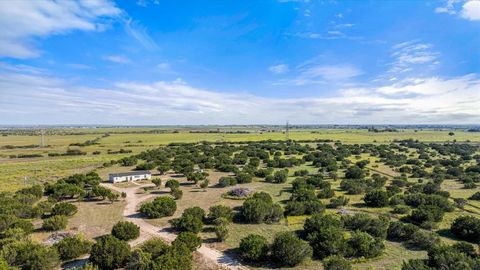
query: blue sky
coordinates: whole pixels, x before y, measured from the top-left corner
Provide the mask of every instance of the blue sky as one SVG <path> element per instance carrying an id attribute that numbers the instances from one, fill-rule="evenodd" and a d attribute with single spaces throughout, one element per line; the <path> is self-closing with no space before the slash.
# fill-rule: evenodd
<path id="1" fill-rule="evenodd" d="M 298 124 L 480 124 L 480 0 L 420 1 L 287 1 L 171 1 L 157 0 L 123 1 L 92 0 L 86 1 L 0 1 L 0 48 L 0 124 L 123 124 L 127 125 L 184 124 L 279 124 L 288 121 Z"/>

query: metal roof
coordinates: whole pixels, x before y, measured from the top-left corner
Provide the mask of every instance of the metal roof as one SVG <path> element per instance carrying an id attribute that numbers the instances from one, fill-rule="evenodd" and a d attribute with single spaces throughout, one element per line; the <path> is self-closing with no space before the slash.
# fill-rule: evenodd
<path id="1" fill-rule="evenodd" d="M 134 171 L 130 172 L 118 173 L 109 174 L 110 177 L 114 177 L 131 176 L 138 175 L 151 174 L 151 172 L 149 171 Z"/>

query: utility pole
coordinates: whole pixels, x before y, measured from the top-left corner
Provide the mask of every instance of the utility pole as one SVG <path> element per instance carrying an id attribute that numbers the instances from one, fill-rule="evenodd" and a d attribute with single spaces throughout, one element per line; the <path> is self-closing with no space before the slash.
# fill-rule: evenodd
<path id="1" fill-rule="evenodd" d="M 287 142 L 289 139 L 289 122 L 287 119 L 286 124 L 286 133 L 285 131 L 286 137 Z"/>
<path id="2" fill-rule="evenodd" d="M 45 130 L 43 129 L 41 129 L 40 133 L 41 131 L 41 146 L 43 149 L 45 145 L 44 142 L 44 138 Z"/>

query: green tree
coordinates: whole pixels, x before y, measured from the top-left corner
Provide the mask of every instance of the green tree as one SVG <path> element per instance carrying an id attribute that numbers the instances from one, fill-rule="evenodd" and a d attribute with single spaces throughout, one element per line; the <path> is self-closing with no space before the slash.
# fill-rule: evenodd
<path id="1" fill-rule="evenodd" d="M 312 255 L 312 248 L 304 241 L 300 239 L 291 232 L 284 232 L 276 235 L 271 248 L 272 250 L 272 255 L 276 261 L 281 263 L 283 265 L 292 267 L 300 263 Z"/>
<path id="2" fill-rule="evenodd" d="M 153 184 L 154 184 L 157 189 L 159 189 L 161 187 L 162 181 L 160 178 L 155 178 L 151 180 Z"/>
<path id="3" fill-rule="evenodd" d="M 258 261 L 262 260 L 266 258 L 269 250 L 269 245 L 265 237 L 259 235 L 251 234 L 241 240 L 239 247 L 240 253 L 243 258 L 250 261 Z"/>
<path id="4" fill-rule="evenodd" d="M 139 237 L 140 233 L 140 227 L 133 223 L 128 221 L 119 221 L 112 227 L 111 234 L 115 237 L 121 240 L 127 241 L 135 239 Z"/>
<path id="5" fill-rule="evenodd" d="M 322 261 L 323 266 L 325 270 L 351 270 L 353 269 L 349 261 L 343 257 L 338 255 L 334 255 L 336 256 L 331 256 Z"/>
<path id="6" fill-rule="evenodd" d="M 366 193 L 363 199 L 366 205 L 370 207 L 384 207 L 388 205 L 388 196 L 387 192 L 380 190 L 373 190 Z"/>
<path id="7" fill-rule="evenodd" d="M 186 245 L 189 249 L 192 252 L 196 250 L 201 246 L 202 240 L 199 236 L 192 232 L 185 231 L 180 233 L 173 242 L 173 245 L 178 244 L 178 242 L 180 242 Z"/>
<path id="8" fill-rule="evenodd" d="M 130 248 L 127 242 L 118 239 L 111 235 L 106 235 L 99 238 L 96 243 L 92 247 L 90 257 L 91 261 L 102 269 L 114 269 L 124 267 L 128 261 L 131 255 Z"/>
<path id="9" fill-rule="evenodd" d="M 144 214 L 149 218 L 158 218 L 168 216 L 172 216 L 175 212 L 177 207 L 174 199 L 167 197 L 156 197 L 153 202 L 149 202 L 142 204 L 140 208 L 140 212 Z"/>
<path id="10" fill-rule="evenodd" d="M 92 244 L 91 242 L 83 240 L 80 236 L 69 236 L 52 245 L 59 252 L 60 258 L 64 261 L 71 260 L 79 257 L 90 252 Z"/>
<path id="11" fill-rule="evenodd" d="M 44 220 L 42 226 L 43 229 L 47 231 L 53 231 L 65 229 L 68 221 L 66 216 L 60 215 L 55 215 Z"/>
<path id="12" fill-rule="evenodd" d="M 51 213 L 52 215 L 56 215 L 73 216 L 77 211 L 78 210 L 76 206 L 73 204 L 66 202 L 62 202 L 55 204 L 53 208 Z"/>

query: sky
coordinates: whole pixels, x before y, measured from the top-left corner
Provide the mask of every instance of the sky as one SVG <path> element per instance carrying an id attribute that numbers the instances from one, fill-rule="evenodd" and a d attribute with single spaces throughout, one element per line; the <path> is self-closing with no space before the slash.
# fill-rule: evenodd
<path id="1" fill-rule="evenodd" d="M 390 1 L 322 1 L 306 0 L 220 1 L 138 0 L 127 1 L 89 0 L 53 1 L 0 1 L 0 121 L 1 125 L 83 125 L 139 125 L 284 124 L 287 120 L 292 124 L 480 124 L 480 0 Z"/>

